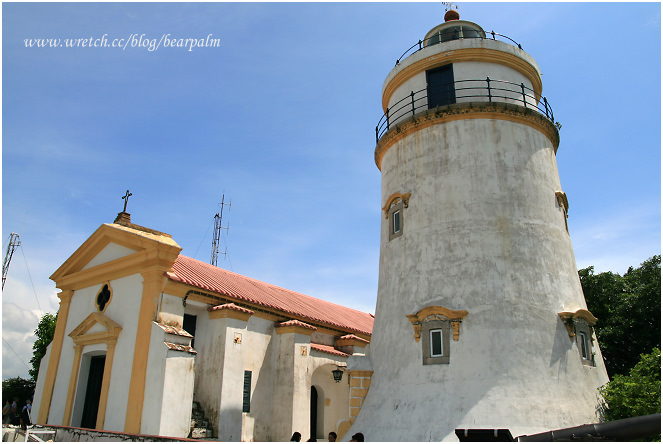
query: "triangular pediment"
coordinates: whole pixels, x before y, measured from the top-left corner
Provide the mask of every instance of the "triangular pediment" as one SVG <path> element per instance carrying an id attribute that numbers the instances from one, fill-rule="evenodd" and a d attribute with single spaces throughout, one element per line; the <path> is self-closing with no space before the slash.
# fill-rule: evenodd
<path id="1" fill-rule="evenodd" d="M 75 328 L 69 334 L 77 345 L 91 344 L 95 343 L 106 342 L 117 339 L 122 327 L 103 313 L 97 312 L 93 312 Z"/>
<path id="2" fill-rule="evenodd" d="M 76 289 L 81 288 L 142 271 L 147 268 L 156 266 L 168 271 L 182 249 L 168 234 L 114 223 L 101 225 L 49 278 L 55 281 L 58 288 Z"/>
<path id="3" fill-rule="evenodd" d="M 137 250 L 123 246 L 114 242 L 109 242 L 106 246 L 85 265 L 82 269 L 87 269 L 117 259 L 135 253 Z"/>

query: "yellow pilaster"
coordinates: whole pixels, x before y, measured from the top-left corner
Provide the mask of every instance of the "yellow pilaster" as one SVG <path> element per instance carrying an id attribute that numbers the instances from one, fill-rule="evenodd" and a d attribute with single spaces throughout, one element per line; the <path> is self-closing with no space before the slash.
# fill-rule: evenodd
<path id="1" fill-rule="evenodd" d="M 140 432 L 145 391 L 146 374 L 152 323 L 156 319 L 159 295 L 166 282 L 163 269 L 155 269 L 141 273 L 143 278 L 143 290 L 139 312 L 135 346 L 126 415 L 124 432 L 139 434 Z"/>
<path id="2" fill-rule="evenodd" d="M 56 327 L 54 334 L 44 387 L 37 420 L 37 424 L 47 424 L 55 381 L 61 354 L 62 346 L 65 333 L 69 309 L 74 290 L 64 290 L 57 295 L 60 299 L 60 306 L 57 318 Z"/>
<path id="3" fill-rule="evenodd" d="M 71 426 L 71 419 L 73 404 L 76 388 L 76 384 L 78 373 L 79 372 L 83 345 L 74 345 L 75 354 L 69 384 L 67 397 L 65 407 L 63 422 L 63 426 Z"/>
<path id="4" fill-rule="evenodd" d="M 104 430 L 104 424 L 110 384 L 112 367 L 116 340 L 112 340 L 107 343 L 107 350 L 104 368 L 101 391 L 96 424 L 96 429 L 100 430 Z"/>

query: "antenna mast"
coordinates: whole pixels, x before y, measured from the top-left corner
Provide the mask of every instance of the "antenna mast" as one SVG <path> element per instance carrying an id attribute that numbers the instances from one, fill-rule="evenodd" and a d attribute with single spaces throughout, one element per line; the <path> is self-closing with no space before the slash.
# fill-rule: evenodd
<path id="1" fill-rule="evenodd" d="M 11 233 L 9 237 L 9 242 L 6 253 L 4 259 L 2 271 L 2 290 L 4 288 L 9 266 L 11 260 L 14 252 L 17 247 L 21 245 L 21 242 L 18 233 Z"/>
<path id="2" fill-rule="evenodd" d="M 223 207 L 226 206 L 231 207 L 231 203 L 225 203 L 225 193 L 222 196 L 222 201 L 220 205 L 220 212 L 215 214 L 214 219 L 214 230 L 213 235 L 211 255 L 210 264 L 216 266 L 219 252 L 219 244 L 221 232 L 221 229 L 229 230 L 229 223 L 227 227 L 222 227 L 222 221 Z M 224 257 L 227 253 L 227 247 L 225 252 L 224 250 Z"/>

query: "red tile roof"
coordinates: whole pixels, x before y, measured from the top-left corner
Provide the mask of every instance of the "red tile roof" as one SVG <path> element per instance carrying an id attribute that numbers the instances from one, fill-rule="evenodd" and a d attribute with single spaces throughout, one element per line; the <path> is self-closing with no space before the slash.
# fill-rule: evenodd
<path id="1" fill-rule="evenodd" d="M 241 307 L 238 306 L 232 303 L 226 303 L 228 304 L 223 304 L 215 306 L 208 307 L 208 311 L 212 312 L 213 311 L 227 310 L 236 311 L 249 314 L 254 314 L 254 311 Z"/>
<path id="2" fill-rule="evenodd" d="M 177 351 L 181 351 L 186 352 L 192 354 L 197 354 L 197 352 L 190 346 L 183 345 L 181 344 L 177 344 L 166 342 L 164 342 L 164 343 L 168 349 Z"/>
<path id="3" fill-rule="evenodd" d="M 289 321 L 282 322 L 277 324 L 277 327 L 297 326 L 312 330 L 317 330 L 317 328 L 311 325 L 305 323 L 298 320 L 287 320 Z"/>
<path id="4" fill-rule="evenodd" d="M 347 340 L 355 340 L 366 343 L 370 342 L 356 336 L 352 334 L 349 334 L 347 335 L 342 336 L 338 339 Z"/>
<path id="5" fill-rule="evenodd" d="M 331 346 L 320 344 L 315 343 L 311 343 L 311 349 L 330 354 L 340 356 L 346 357 L 350 356 L 350 355 L 335 349 Z"/>
<path id="6" fill-rule="evenodd" d="M 374 317 L 370 314 L 319 299 L 279 287 L 237 274 L 185 256 L 179 255 L 173 266 L 173 272 L 168 272 L 167 276 L 174 281 L 184 283 L 198 288 L 225 295 L 236 300 L 241 301 L 294 315 L 298 317 L 324 324 L 341 329 L 370 335 L 373 327 Z"/>
<path id="7" fill-rule="evenodd" d="M 166 333 L 173 335 L 181 336 L 191 338 L 193 338 L 193 336 L 181 328 L 164 324 L 160 323 L 156 323 L 159 327 L 163 329 Z"/>

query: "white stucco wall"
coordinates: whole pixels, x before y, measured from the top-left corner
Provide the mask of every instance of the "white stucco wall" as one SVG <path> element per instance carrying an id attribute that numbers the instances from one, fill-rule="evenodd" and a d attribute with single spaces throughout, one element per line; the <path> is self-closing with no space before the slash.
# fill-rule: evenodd
<path id="1" fill-rule="evenodd" d="M 274 322 L 253 315 L 248 322 L 246 334 L 243 339 L 246 349 L 244 355 L 244 369 L 252 372 L 251 401 L 251 412 L 243 414 L 242 441 L 270 441 L 272 434 L 272 405 L 274 401 L 273 393 L 274 375 L 273 371 L 274 335 Z"/>
<path id="2" fill-rule="evenodd" d="M 161 419 L 159 431 L 159 436 L 187 437 L 190 431 L 193 393 L 194 389 L 194 375 L 195 365 L 194 356 L 184 352 L 168 350 L 166 356 L 161 412 Z"/>
<path id="3" fill-rule="evenodd" d="M 144 434 L 159 435 L 160 433 L 161 419 L 163 403 L 166 356 L 167 349 L 164 343 L 165 337 L 165 331 L 156 324 L 152 322 L 146 374 L 144 403 L 143 406 L 140 432 Z"/>

